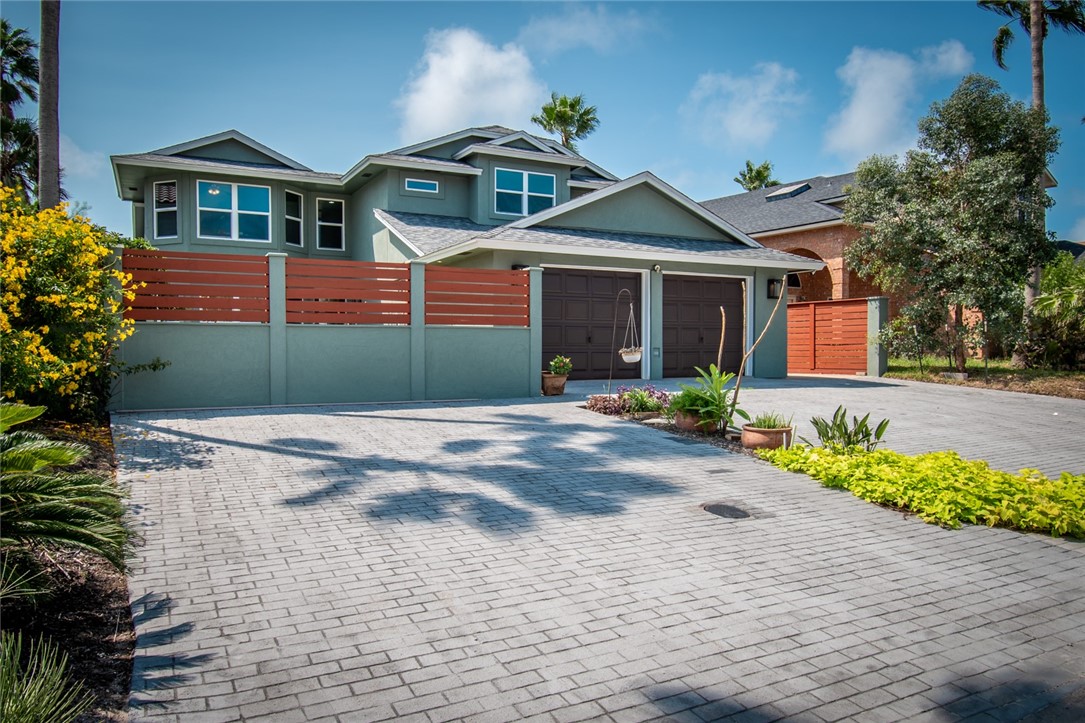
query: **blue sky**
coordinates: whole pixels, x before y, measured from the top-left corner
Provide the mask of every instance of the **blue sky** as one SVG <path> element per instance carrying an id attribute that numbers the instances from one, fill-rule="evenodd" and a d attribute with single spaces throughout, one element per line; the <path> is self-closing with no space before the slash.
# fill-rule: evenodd
<path id="1" fill-rule="evenodd" d="M 969 71 L 989 75 L 1014 97 L 1028 103 L 1030 92 L 1028 39 L 1018 27 L 1005 72 L 992 61 L 990 45 L 1001 19 L 969 2 L 692 2 L 536 3 L 504 2 L 103 2 L 64 0 L 61 24 L 61 97 L 62 161 L 71 198 L 89 205 L 93 221 L 130 234 L 130 211 L 117 197 L 108 155 L 146 151 L 234 128 L 319 171 L 343 172 L 368 153 L 382 152 L 468 126 L 497 123 L 542 133 L 529 120 L 551 93 L 582 94 L 599 109 L 600 129 L 580 144 L 581 153 L 622 178 L 648 169 L 698 201 L 742 191 L 732 180 L 747 160 L 772 160 L 779 181 L 848 172 L 871 153 L 901 153 L 914 144 L 916 122 L 935 100 L 945 99 Z M 1061 238 L 1085 240 L 1085 126 L 1085 39 L 1054 32 L 1046 44 L 1048 110 L 1062 133 L 1062 147 L 1052 169 L 1059 182 L 1048 224 Z M 4 0 L 3 17 L 38 36 L 39 2 Z"/>

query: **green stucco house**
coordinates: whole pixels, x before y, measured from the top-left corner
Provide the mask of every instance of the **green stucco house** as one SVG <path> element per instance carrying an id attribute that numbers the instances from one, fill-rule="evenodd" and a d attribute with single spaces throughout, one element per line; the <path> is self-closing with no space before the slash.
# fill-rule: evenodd
<path id="1" fill-rule="evenodd" d="M 574 359 L 574 378 L 607 378 L 614 364 L 614 378 L 639 379 L 687 377 L 716 358 L 722 306 L 728 311 L 724 366 L 734 371 L 741 360 L 743 332 L 750 341 L 760 333 L 780 293 L 786 293 L 786 273 L 820 270 L 821 262 L 767 248 L 649 172 L 621 179 L 552 140 L 497 126 L 468 129 L 363 159 L 343 174 L 316 172 L 234 130 L 145 153 L 112 156 L 118 195 L 133 204 L 133 235 L 146 237 L 159 249 L 236 254 L 284 253 L 289 257 L 415 263 L 491 269 L 542 268 L 542 353 L 535 369 L 560 352 Z M 764 377 L 786 376 L 786 321 L 781 313 L 750 363 L 749 374 Z M 614 319 L 618 318 L 617 344 L 621 343 L 631 310 L 645 352 L 640 362 L 631 365 L 614 358 Z M 628 289 L 633 304 L 615 302 L 622 288 Z"/>

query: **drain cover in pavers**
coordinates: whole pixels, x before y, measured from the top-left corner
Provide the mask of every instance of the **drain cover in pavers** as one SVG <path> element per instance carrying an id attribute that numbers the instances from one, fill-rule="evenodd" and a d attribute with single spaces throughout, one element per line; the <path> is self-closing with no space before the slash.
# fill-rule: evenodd
<path id="1" fill-rule="evenodd" d="M 703 505 L 704 510 L 720 517 L 731 519 L 743 519 L 751 516 L 748 512 L 734 505 L 721 502 L 714 502 Z"/>

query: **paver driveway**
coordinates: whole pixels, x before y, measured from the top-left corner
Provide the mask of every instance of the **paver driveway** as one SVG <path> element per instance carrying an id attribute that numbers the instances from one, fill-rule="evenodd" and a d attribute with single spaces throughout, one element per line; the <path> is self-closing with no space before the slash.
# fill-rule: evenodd
<path id="1" fill-rule="evenodd" d="M 1055 703 L 1070 717 L 1085 715 L 1074 694 L 1085 682 L 1085 544 L 993 529 L 943 530 L 752 460 L 577 408 L 569 400 L 516 400 L 490 404 L 426 404 L 118 415 L 114 420 L 122 480 L 131 485 L 134 518 L 144 539 L 130 584 L 138 635 L 132 699 L 134 717 L 179 720 L 541 720 L 837 720 L 1014 720 Z M 708 501 L 726 501 L 751 513 L 747 519 L 718 518 L 700 509 Z M 830 414 L 840 393 L 828 385 L 825 400 Z"/>

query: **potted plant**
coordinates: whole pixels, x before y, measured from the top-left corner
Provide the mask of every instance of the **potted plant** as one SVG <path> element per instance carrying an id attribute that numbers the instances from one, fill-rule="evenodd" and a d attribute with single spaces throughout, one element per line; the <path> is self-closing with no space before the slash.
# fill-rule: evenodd
<path id="1" fill-rule="evenodd" d="M 673 415 L 676 426 L 687 431 L 697 430 L 710 433 L 721 429 L 726 430 L 736 415 L 749 420 L 748 414 L 736 406 L 733 397 L 733 390 L 727 389 L 726 385 L 734 378 L 734 374 L 720 371 L 715 364 L 711 364 L 708 371 L 695 367 L 700 376 L 697 386 L 681 384 L 682 391 L 672 398 L 669 411 Z"/>
<path id="2" fill-rule="evenodd" d="M 572 363 L 569 357 L 558 355 L 549 362 L 549 371 L 542 371 L 542 392 L 544 396 L 555 396 L 564 394 L 565 385 L 569 374 L 572 370 Z"/>
<path id="3" fill-rule="evenodd" d="M 700 431 L 708 433 L 715 432 L 718 428 L 718 421 L 701 417 L 701 410 L 707 406 L 705 396 L 695 388 L 687 386 L 672 397 L 667 413 L 673 417 L 674 424 L 683 431 Z"/>
<path id="4" fill-rule="evenodd" d="M 789 447 L 793 440 L 794 428 L 792 424 L 792 418 L 784 418 L 781 414 L 774 412 L 767 412 L 756 415 L 749 423 L 742 425 L 741 444 L 748 449 L 775 449 L 781 447 Z"/>

